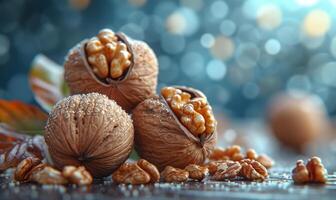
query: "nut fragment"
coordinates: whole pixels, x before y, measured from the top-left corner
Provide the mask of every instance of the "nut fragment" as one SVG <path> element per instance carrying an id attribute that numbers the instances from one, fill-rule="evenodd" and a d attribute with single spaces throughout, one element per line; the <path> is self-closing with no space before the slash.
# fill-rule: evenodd
<path id="1" fill-rule="evenodd" d="M 195 164 L 191 164 L 189 165 L 184 169 L 189 172 L 189 178 L 200 181 L 204 179 L 208 173 L 209 171 L 207 167 L 201 166 Z"/>
<path id="2" fill-rule="evenodd" d="M 227 160 L 240 161 L 246 158 L 252 160 L 256 160 L 267 168 L 271 168 L 274 164 L 274 161 L 268 156 L 264 154 L 258 155 L 254 149 L 249 149 L 246 151 L 246 155 L 244 158 L 244 156 L 241 152 L 241 147 L 237 145 L 233 145 L 224 149 L 220 147 L 216 147 L 212 152 L 209 157 L 210 160 Z"/>
<path id="3" fill-rule="evenodd" d="M 306 166 L 302 160 L 298 160 L 296 164 L 296 166 L 292 171 L 292 178 L 294 182 L 295 183 L 299 184 L 310 183 L 326 183 L 327 181 L 327 175 L 328 175 L 327 171 L 322 163 L 320 158 L 318 157 L 313 157 L 308 160 Z"/>
<path id="4" fill-rule="evenodd" d="M 32 169 L 41 163 L 41 161 L 39 158 L 33 157 L 28 157 L 20 162 L 16 168 L 16 169 L 14 173 L 14 179 L 17 181 L 23 182 L 25 181 L 29 181 L 31 173 L 30 173 Z"/>
<path id="5" fill-rule="evenodd" d="M 233 161 L 225 161 L 227 162 L 219 163 L 217 166 L 217 170 L 215 174 L 213 175 L 212 179 L 215 180 L 220 181 L 228 179 L 232 179 L 236 178 L 239 174 L 242 168 L 242 167 L 239 162 Z"/>
<path id="6" fill-rule="evenodd" d="M 82 166 L 78 167 L 72 166 L 65 166 L 63 169 L 62 174 L 69 182 L 78 185 L 88 185 L 92 183 L 93 179 L 90 173 Z"/>
<path id="7" fill-rule="evenodd" d="M 31 177 L 30 180 L 36 182 L 40 184 L 54 184 L 59 185 L 68 183 L 67 182 L 67 180 L 62 176 L 61 172 L 45 164 L 40 164 L 33 169 L 31 173 Z"/>
<path id="8" fill-rule="evenodd" d="M 304 164 L 303 160 L 299 160 L 296 162 L 296 166 L 292 171 L 292 178 L 295 183 L 299 184 L 308 183 L 309 181 L 309 173 L 307 168 Z"/>
<path id="9" fill-rule="evenodd" d="M 207 102 L 206 97 L 196 97 L 192 98 L 191 94 L 176 88 L 172 87 L 165 87 L 161 89 L 161 93 L 175 114 L 179 119 L 183 125 L 187 127 L 190 132 L 196 136 L 204 134 L 211 134 L 215 131 L 216 121 L 212 112 L 212 108 Z"/>
<path id="10" fill-rule="evenodd" d="M 158 170 L 155 165 L 151 164 L 151 163 L 144 159 L 140 159 L 137 163 L 141 169 L 142 168 L 145 171 L 150 175 L 150 181 L 151 183 L 158 182 L 160 179 L 160 174 Z"/>
<path id="11" fill-rule="evenodd" d="M 123 75 L 124 72 L 130 67 L 131 63 L 131 54 L 128 50 L 126 45 L 122 41 L 118 41 L 118 37 L 116 36 L 114 32 L 108 29 L 104 29 L 99 32 L 97 36 L 90 39 L 87 43 L 85 47 L 86 52 L 88 61 L 92 68 L 94 73 L 100 78 L 105 78 L 110 77 L 114 79 L 118 78 Z"/>
<path id="12" fill-rule="evenodd" d="M 123 163 L 112 175 L 112 177 L 113 181 L 119 184 L 131 184 L 135 185 L 142 184 L 146 184 L 150 182 L 151 178 L 149 174 L 147 172 L 140 168 L 138 164 L 134 163 Z"/>
<path id="13" fill-rule="evenodd" d="M 266 168 L 261 164 L 257 161 L 253 160 L 245 159 L 241 161 L 240 162 L 242 167 L 240 173 L 240 175 L 247 179 L 248 180 L 254 181 L 257 180 L 261 181 L 265 180 L 268 176 L 268 173 Z"/>
<path id="14" fill-rule="evenodd" d="M 178 183 L 187 181 L 189 176 L 189 172 L 185 170 L 176 168 L 169 166 L 167 166 L 161 173 L 161 175 L 164 181 L 167 182 L 173 182 Z"/>

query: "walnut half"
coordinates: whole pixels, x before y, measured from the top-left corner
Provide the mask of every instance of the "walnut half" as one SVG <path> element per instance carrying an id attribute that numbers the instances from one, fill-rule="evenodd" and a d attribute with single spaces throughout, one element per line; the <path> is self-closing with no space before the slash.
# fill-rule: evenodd
<path id="1" fill-rule="evenodd" d="M 327 182 L 327 175 L 328 175 L 327 171 L 322 163 L 320 158 L 318 157 L 313 157 L 308 160 L 308 161 L 306 165 L 303 164 L 305 163 L 301 160 L 296 161 L 296 166 L 292 171 L 292 178 L 294 182 L 294 183 L 298 184 L 313 183 L 322 183 L 322 184 Z"/>

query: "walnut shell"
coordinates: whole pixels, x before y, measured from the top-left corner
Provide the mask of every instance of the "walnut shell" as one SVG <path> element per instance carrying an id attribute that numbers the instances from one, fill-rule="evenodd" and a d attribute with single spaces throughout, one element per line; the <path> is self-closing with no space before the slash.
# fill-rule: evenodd
<path id="1" fill-rule="evenodd" d="M 156 91 L 158 71 L 158 64 L 156 56 L 150 47 L 144 42 L 132 39 L 121 33 L 117 33 L 116 36 L 125 43 L 132 56 L 132 63 L 125 75 L 117 80 L 112 79 L 107 83 L 97 78 L 90 68 L 84 48 L 88 40 L 83 41 L 70 50 L 64 63 L 65 73 L 65 80 L 69 87 L 71 94 L 78 94 L 96 92 L 107 95 L 111 99 L 115 100 L 123 109 L 129 112 L 140 102 L 155 95 Z"/>
<path id="2" fill-rule="evenodd" d="M 145 100 L 134 109 L 132 117 L 133 119 L 135 130 L 135 147 L 140 156 L 157 166 L 159 170 L 163 170 L 165 166 L 171 166 L 179 168 L 183 168 L 190 164 L 203 164 L 216 142 L 216 131 L 212 134 L 205 137 L 202 141 L 196 137 L 186 128 L 180 122 L 163 97 L 159 96 Z M 204 94 L 197 90 L 190 88 L 178 86 L 177 88 L 190 93 L 197 97 L 204 96 Z"/>
<path id="3" fill-rule="evenodd" d="M 89 93 L 91 94 L 75 95 L 66 98 L 57 103 L 57 104 L 51 112 L 46 127 L 45 138 L 49 151 L 51 157 L 56 167 L 60 169 L 67 165 L 81 166 L 82 165 L 95 177 L 103 177 L 109 175 L 123 163 L 128 157 L 133 147 L 134 135 L 134 130 L 131 118 L 125 111 L 112 100 L 108 99 L 107 96 L 96 93 Z"/>
<path id="4" fill-rule="evenodd" d="M 323 135 L 327 123 L 325 109 L 320 99 L 316 96 L 310 95 L 303 93 L 286 93 L 275 96 L 271 103 L 268 110 L 268 119 L 270 127 L 275 137 L 284 145 L 296 151 L 301 152 L 305 151 L 308 146 Z"/>

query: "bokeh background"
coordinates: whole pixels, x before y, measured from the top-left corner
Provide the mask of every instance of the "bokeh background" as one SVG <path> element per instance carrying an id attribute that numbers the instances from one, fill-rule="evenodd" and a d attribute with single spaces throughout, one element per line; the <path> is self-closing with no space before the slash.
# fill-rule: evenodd
<path id="1" fill-rule="evenodd" d="M 105 27 L 124 32 L 134 38 L 146 41 L 155 50 L 160 63 L 159 88 L 166 85 L 177 84 L 192 86 L 200 89 L 206 93 L 215 111 L 234 118 L 263 117 L 268 100 L 276 93 L 283 90 L 302 90 L 318 95 L 323 100 L 330 116 L 336 113 L 335 93 L 336 81 L 336 27 L 334 22 L 336 6 L 336 0 L 247 0 L 182 0 L 178 1 L 164 0 L 132 0 L 126 1 L 98 0 L 3 0 L 0 3 L 0 98 L 21 100 L 34 103 L 33 95 L 29 87 L 27 74 L 33 58 L 37 53 L 42 53 L 61 65 L 69 49 L 83 39 L 95 35 L 100 29 Z"/>

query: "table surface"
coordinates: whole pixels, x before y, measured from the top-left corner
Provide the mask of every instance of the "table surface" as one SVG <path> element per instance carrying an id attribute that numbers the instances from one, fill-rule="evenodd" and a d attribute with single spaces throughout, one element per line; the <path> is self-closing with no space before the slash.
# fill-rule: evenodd
<path id="1" fill-rule="evenodd" d="M 217 182 L 209 180 L 205 180 L 202 182 L 189 182 L 181 184 L 155 183 L 157 184 L 136 186 L 128 185 L 116 185 L 111 181 L 111 177 L 107 177 L 102 180 L 95 180 L 93 185 L 88 187 L 66 186 L 54 186 L 31 184 L 19 184 L 12 181 L 12 170 L 8 170 L 4 173 L 0 175 L 0 199 L 22 199 L 26 200 L 33 199 L 84 199 L 93 200 L 97 199 L 101 200 L 110 199 L 132 199 L 136 198 L 147 199 L 239 199 L 284 199 L 288 200 L 295 199 L 336 199 L 336 140 L 325 141 L 317 146 L 306 156 L 294 154 L 285 151 L 283 147 L 277 145 L 265 128 L 260 122 L 239 124 L 240 130 L 236 130 L 236 139 L 247 137 L 246 141 L 250 144 L 240 144 L 243 146 L 256 148 L 257 152 L 268 153 L 276 162 L 276 166 L 269 170 L 269 178 L 263 182 L 250 182 L 241 180 L 224 182 Z M 291 179 L 291 171 L 294 166 L 297 159 L 306 159 L 313 155 L 319 155 L 329 172 L 328 182 L 324 185 L 294 185 Z M 224 142 L 218 144 L 225 146 L 225 136 L 220 134 L 218 138 L 220 142 Z M 231 140 L 230 142 L 236 143 Z"/>

